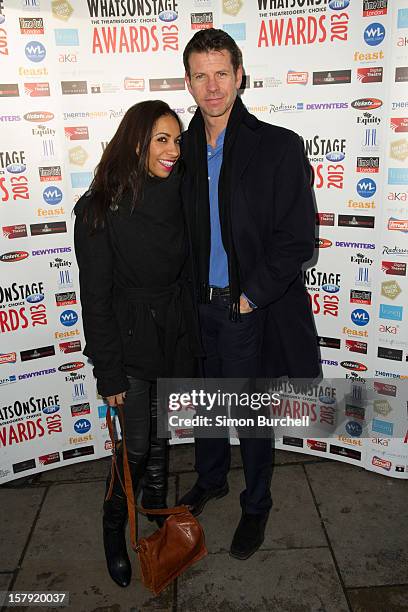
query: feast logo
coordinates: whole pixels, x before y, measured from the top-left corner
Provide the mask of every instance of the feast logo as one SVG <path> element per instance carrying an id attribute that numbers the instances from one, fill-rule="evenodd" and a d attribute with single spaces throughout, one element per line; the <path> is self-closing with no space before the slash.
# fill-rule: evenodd
<path id="1" fill-rule="evenodd" d="M 261 21 L 259 29 L 257 47 L 291 46 L 315 44 L 321 44 L 327 41 L 332 42 L 343 41 L 347 41 L 348 37 L 348 27 L 349 17 L 347 13 L 342 12 L 341 14 L 331 14 L 329 21 L 326 15 L 322 15 L 318 17 L 310 15 L 306 17 L 295 17 L 270 19 Z"/>

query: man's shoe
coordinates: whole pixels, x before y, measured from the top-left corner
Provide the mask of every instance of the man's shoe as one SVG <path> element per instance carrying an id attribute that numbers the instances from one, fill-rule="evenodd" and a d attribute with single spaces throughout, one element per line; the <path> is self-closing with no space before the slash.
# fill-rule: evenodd
<path id="1" fill-rule="evenodd" d="M 227 495 L 230 489 L 227 482 L 224 486 L 214 489 L 205 489 L 197 484 L 180 499 L 178 503 L 180 505 L 184 505 L 188 506 L 190 511 L 194 516 L 198 516 L 202 511 L 209 500 L 214 499 L 219 499 Z"/>
<path id="2" fill-rule="evenodd" d="M 240 521 L 233 537 L 233 538 L 230 550 L 230 555 L 235 558 L 242 560 L 247 559 L 259 549 L 264 540 L 264 533 L 269 514 L 269 512 L 261 514 L 250 514 L 243 512 Z"/>

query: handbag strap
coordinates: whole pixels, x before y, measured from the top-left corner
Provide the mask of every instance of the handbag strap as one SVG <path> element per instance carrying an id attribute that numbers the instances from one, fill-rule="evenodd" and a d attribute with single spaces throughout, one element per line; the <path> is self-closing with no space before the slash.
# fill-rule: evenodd
<path id="1" fill-rule="evenodd" d="M 140 547 L 137 541 L 137 520 L 136 516 L 138 511 L 144 514 L 165 515 L 185 513 L 189 509 L 184 505 L 170 508 L 158 509 L 146 509 L 135 505 L 133 485 L 129 466 L 124 425 L 123 408 L 123 404 L 118 404 L 117 406 L 122 434 L 122 458 L 123 462 L 124 484 L 118 467 L 116 454 L 117 446 L 114 438 L 114 434 L 110 406 L 107 407 L 106 419 L 110 437 L 114 451 L 112 455 L 111 474 L 111 479 L 106 499 L 107 500 L 111 497 L 115 475 L 116 474 L 120 482 L 127 499 L 128 514 L 131 546 L 137 553 Z"/>

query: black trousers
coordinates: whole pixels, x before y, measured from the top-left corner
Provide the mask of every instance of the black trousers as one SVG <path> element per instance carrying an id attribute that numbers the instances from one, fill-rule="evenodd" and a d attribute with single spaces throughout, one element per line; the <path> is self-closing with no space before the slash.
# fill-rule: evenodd
<path id="1" fill-rule="evenodd" d="M 236 322 L 229 321 L 228 298 L 219 297 L 210 304 L 200 305 L 200 321 L 203 341 L 206 357 L 203 362 L 204 377 L 209 378 L 235 378 L 256 379 L 264 325 L 264 312 L 256 309 L 250 313 L 241 315 L 241 320 Z M 270 436 L 264 438 L 240 437 L 240 448 L 245 478 L 246 488 L 240 495 L 240 501 L 243 511 L 256 514 L 269 511 L 272 505 L 270 490 L 274 456 L 273 432 Z M 195 443 L 196 470 L 198 474 L 198 484 L 206 489 L 216 488 L 224 485 L 230 466 L 231 454 L 228 436 L 221 438 L 196 438 Z"/>
<path id="2" fill-rule="evenodd" d="M 124 431 L 129 462 L 135 474 L 136 478 L 140 479 L 137 488 L 143 487 L 142 503 L 148 507 L 161 506 L 165 501 L 167 490 L 168 449 L 166 439 L 157 437 L 157 388 L 156 381 L 144 380 L 128 377 L 130 386 L 126 394 L 123 411 L 124 419 Z"/>

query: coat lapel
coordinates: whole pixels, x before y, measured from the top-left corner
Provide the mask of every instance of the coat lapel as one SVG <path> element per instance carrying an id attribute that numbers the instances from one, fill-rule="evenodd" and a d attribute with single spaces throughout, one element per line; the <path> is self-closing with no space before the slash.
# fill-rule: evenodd
<path id="1" fill-rule="evenodd" d="M 258 149 L 261 137 L 258 130 L 255 131 L 243 123 L 240 127 L 236 142 L 234 144 L 234 158 L 232 172 L 232 195 L 239 185 L 241 177 L 252 158 Z"/>

